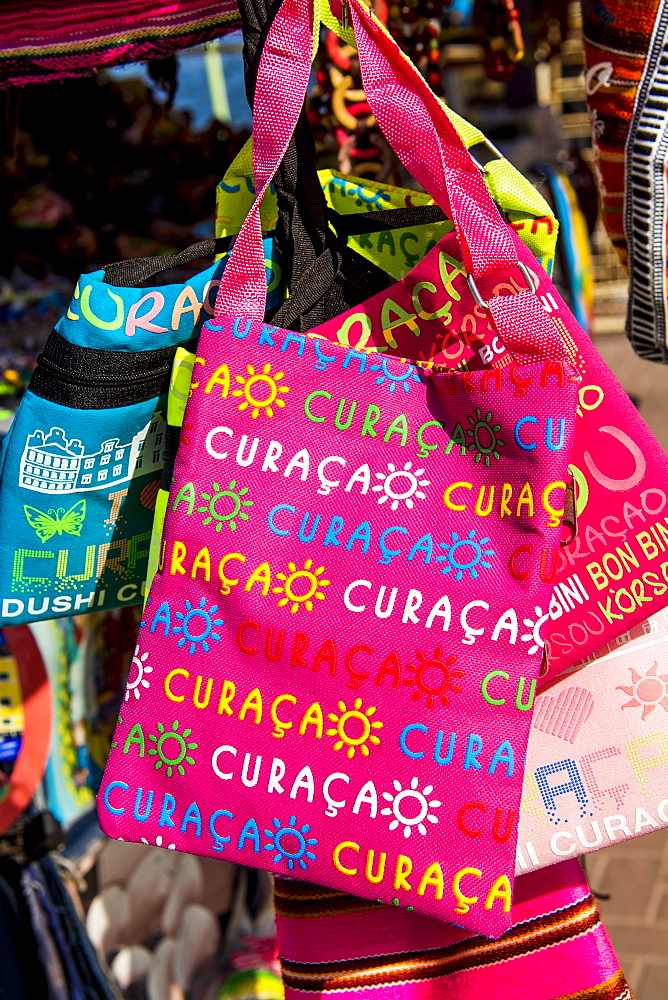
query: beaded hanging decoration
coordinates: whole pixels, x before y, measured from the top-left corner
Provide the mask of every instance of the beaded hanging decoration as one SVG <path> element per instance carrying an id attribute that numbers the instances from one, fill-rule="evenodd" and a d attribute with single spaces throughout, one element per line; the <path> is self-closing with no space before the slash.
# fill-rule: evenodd
<path id="1" fill-rule="evenodd" d="M 515 65 L 524 58 L 525 47 L 519 12 L 513 0 L 478 0 L 474 9 L 474 23 L 481 31 L 483 36 L 482 40 L 487 50 L 483 62 L 483 67 L 488 78 L 500 82 L 506 82 L 513 74 Z"/>

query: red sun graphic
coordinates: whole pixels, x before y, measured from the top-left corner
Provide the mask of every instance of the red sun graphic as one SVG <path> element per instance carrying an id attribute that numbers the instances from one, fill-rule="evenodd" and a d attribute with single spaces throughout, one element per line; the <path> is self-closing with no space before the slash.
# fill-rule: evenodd
<path id="1" fill-rule="evenodd" d="M 626 686 L 619 686 L 615 689 L 622 691 L 629 696 L 630 700 L 623 705 L 622 709 L 629 707 L 643 707 L 642 717 L 643 721 L 658 705 L 668 712 L 668 675 L 658 675 L 658 663 L 654 662 L 644 676 L 640 674 L 632 668 L 629 668 L 631 675 L 632 685 Z"/>
<path id="2" fill-rule="evenodd" d="M 156 479 L 143 488 L 140 495 L 140 501 L 144 507 L 150 510 L 155 510 L 157 494 L 160 488 L 160 479 Z"/>
<path id="3" fill-rule="evenodd" d="M 411 700 L 418 701 L 424 694 L 426 707 L 432 709 L 438 698 L 443 706 L 451 704 L 447 693 L 461 693 L 461 687 L 453 681 L 464 676 L 464 671 L 451 669 L 457 661 L 457 656 L 451 655 L 443 661 L 443 651 L 440 647 L 435 649 L 432 658 L 428 658 L 426 654 L 421 651 L 416 652 L 417 664 L 408 664 L 406 669 L 414 674 L 414 678 L 409 678 L 404 681 L 405 686 L 416 685 L 416 689 L 411 695 Z"/>

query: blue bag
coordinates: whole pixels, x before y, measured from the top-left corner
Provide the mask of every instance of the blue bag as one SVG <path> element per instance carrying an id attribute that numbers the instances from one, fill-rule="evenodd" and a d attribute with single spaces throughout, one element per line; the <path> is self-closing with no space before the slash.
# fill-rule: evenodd
<path id="1" fill-rule="evenodd" d="M 142 600 L 156 494 L 160 484 L 166 440 L 166 394 L 176 346 L 195 342 L 202 323 L 212 315 L 216 292 L 225 261 L 221 259 L 183 284 L 135 287 L 161 271 L 230 249 L 231 239 L 199 243 L 178 255 L 121 262 L 80 277 L 70 306 L 51 335 L 0 450 L 0 625 L 18 624 L 135 604 Z M 280 268 L 272 239 L 264 240 L 270 297 L 275 307 L 281 299 Z"/>

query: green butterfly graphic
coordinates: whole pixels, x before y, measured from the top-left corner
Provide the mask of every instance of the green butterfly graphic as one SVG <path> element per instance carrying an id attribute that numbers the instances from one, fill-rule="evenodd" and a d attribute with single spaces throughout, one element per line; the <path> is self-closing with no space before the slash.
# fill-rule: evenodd
<path id="1" fill-rule="evenodd" d="M 24 505 L 25 516 L 29 524 L 35 531 L 40 540 L 44 543 L 50 539 L 56 534 L 60 535 L 65 533 L 79 537 L 86 513 L 86 500 L 78 500 L 67 512 L 62 506 L 56 510 L 51 507 L 46 514 L 33 507 Z"/>

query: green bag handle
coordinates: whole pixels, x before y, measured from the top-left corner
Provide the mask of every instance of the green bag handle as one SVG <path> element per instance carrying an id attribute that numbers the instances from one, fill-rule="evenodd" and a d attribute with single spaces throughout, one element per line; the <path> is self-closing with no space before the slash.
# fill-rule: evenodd
<path id="1" fill-rule="evenodd" d="M 469 150 L 482 146 L 490 155 L 480 167 L 490 193 L 517 232 L 548 273 L 551 273 L 559 227 L 552 210 L 540 193 L 496 148 L 481 131 L 443 103 L 446 113 Z M 252 181 L 252 138 L 248 139 L 230 165 L 217 190 L 216 237 L 236 235 L 253 202 L 254 192 Z M 275 228 L 277 217 L 276 197 L 269 189 L 261 205 L 262 230 L 269 232 Z M 337 31 L 346 41 L 353 36 L 350 30 L 341 28 L 326 4 L 320 0 L 322 22 L 330 29 Z M 361 188 L 389 192 L 391 198 L 386 207 L 398 208 L 399 204 L 392 204 L 392 193 L 399 189 L 355 177 L 347 179 Z M 340 182 L 344 176 L 335 171 L 319 171 L 331 207 L 328 189 L 335 177 Z M 367 253 L 357 240 L 351 239 L 351 247 L 380 266 L 389 263 Z M 417 204 L 432 205 L 432 199 L 422 192 L 414 192 L 413 199 Z M 364 205 L 356 206 L 351 200 L 350 211 L 363 211 Z M 394 273 L 397 278 L 404 275 Z"/>

